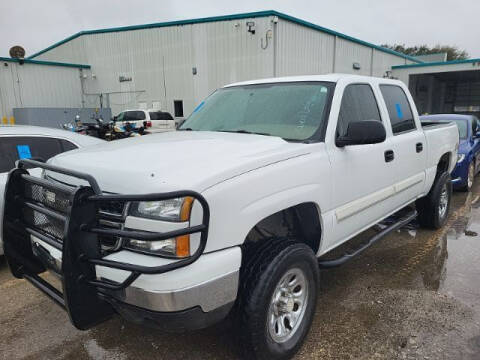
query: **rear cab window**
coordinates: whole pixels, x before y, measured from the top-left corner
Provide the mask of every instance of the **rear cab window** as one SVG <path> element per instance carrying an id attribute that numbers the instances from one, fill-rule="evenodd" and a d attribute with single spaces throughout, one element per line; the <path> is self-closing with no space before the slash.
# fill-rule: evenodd
<path id="1" fill-rule="evenodd" d="M 386 105 L 390 119 L 393 134 L 398 135 L 404 132 L 415 130 L 416 126 L 412 110 L 407 97 L 404 91 L 400 86 L 383 84 L 379 86 Z"/>
<path id="2" fill-rule="evenodd" d="M 31 158 L 45 161 L 58 154 L 78 148 L 77 146 L 67 140 L 55 138 L 36 136 L 0 136 L 0 173 L 8 172 L 15 167 L 15 162 L 20 159 Z"/>

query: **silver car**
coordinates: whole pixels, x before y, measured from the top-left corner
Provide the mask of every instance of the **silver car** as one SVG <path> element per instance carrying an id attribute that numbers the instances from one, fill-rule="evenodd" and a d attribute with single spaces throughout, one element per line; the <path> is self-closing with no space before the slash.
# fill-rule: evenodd
<path id="1" fill-rule="evenodd" d="M 54 156 L 61 153 L 83 147 L 90 146 L 104 142 L 103 140 L 65 130 L 33 126 L 27 126 L 17 125 L 15 126 L 0 126 L 0 211 L 1 219 L 3 219 L 3 204 L 4 190 L 9 171 L 14 167 L 17 160 L 24 158 L 30 158 L 38 160 L 45 161 Z M 0 256 L 3 255 L 2 228 L 3 221 L 0 221 Z M 40 169 L 30 169 L 29 172 L 35 176 L 40 176 Z"/>

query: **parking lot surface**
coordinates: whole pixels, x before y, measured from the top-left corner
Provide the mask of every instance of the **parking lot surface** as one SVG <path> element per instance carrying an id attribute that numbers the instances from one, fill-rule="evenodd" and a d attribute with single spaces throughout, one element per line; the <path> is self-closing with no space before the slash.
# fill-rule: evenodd
<path id="1" fill-rule="evenodd" d="M 421 230 L 412 225 L 391 234 L 343 267 L 322 272 L 321 289 L 316 315 L 308 338 L 296 358 L 305 359 L 480 359 L 480 235 L 480 180 L 471 193 L 454 193 L 452 208 L 447 226 L 437 231 Z M 4 260 L 0 260 L 0 359 L 238 359 L 239 350 L 235 338 L 235 322 L 227 321 L 206 330 L 183 334 L 168 334 L 134 325 L 116 317 L 89 331 L 82 332 L 73 328 L 66 313 L 25 281 L 14 279 L 9 273 Z M 359 242 L 374 230 L 369 230 L 349 243 Z"/>

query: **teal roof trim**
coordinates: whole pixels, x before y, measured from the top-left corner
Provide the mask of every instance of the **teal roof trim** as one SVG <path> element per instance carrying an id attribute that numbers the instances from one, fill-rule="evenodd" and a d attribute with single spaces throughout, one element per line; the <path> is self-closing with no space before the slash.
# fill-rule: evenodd
<path id="1" fill-rule="evenodd" d="M 213 22 L 262 17 L 273 16 L 277 16 L 282 19 L 289 21 L 332 35 L 387 53 L 404 58 L 417 63 L 422 63 L 422 61 L 410 56 L 349 36 L 320 26 L 273 10 L 262 11 L 229 15 L 209 17 L 185 20 L 146 24 L 102 29 L 81 31 L 42 50 L 27 58 L 32 59 L 52 49 L 83 35 L 118 32 L 144 29 L 174 26 L 188 25 L 192 24 Z"/>
<path id="2" fill-rule="evenodd" d="M 456 60 L 449 61 L 443 62 L 428 62 L 416 64 L 404 65 L 392 66 L 392 69 L 402 69 L 407 68 L 424 67 L 435 66 L 454 65 L 458 64 L 475 63 L 479 63 L 480 65 L 480 58 L 475 58 L 477 59 Z"/>
<path id="3" fill-rule="evenodd" d="M 56 66 L 68 67 L 84 69 L 90 69 L 91 67 L 90 65 L 80 64 L 69 63 L 57 62 L 50 61 L 34 60 L 27 58 L 23 60 L 21 60 L 14 58 L 0 57 L 0 62 L 14 62 L 18 63 L 22 62 L 26 64 L 35 64 L 39 65 Z"/>

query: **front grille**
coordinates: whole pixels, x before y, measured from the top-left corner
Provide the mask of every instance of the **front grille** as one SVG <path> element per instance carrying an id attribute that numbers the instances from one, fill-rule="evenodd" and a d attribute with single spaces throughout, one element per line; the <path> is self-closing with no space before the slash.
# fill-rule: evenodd
<path id="1" fill-rule="evenodd" d="M 26 200 L 40 205 L 66 215 L 69 211 L 70 207 L 70 200 L 67 195 L 59 191 L 52 190 L 37 184 L 25 183 L 24 196 Z M 65 229 L 65 222 L 63 221 L 30 208 L 24 207 L 22 211 L 25 224 L 46 234 L 62 242 Z M 99 225 L 104 228 L 117 229 L 123 229 L 124 225 L 127 203 L 123 201 L 100 202 L 97 217 Z M 111 250 L 115 249 L 119 246 L 122 239 L 118 236 L 104 235 L 98 235 L 101 243 L 104 250 Z"/>
<path id="2" fill-rule="evenodd" d="M 101 202 L 99 206 L 99 208 L 100 212 L 106 215 L 112 215 L 116 217 L 123 217 L 125 209 L 126 203 L 127 202 L 121 201 L 110 201 L 108 202 Z"/>
<path id="3" fill-rule="evenodd" d="M 126 213 L 127 203 L 124 201 L 110 201 L 108 202 L 101 202 L 99 206 L 99 219 L 98 224 L 103 228 L 117 229 L 118 230 L 124 228 L 124 224 Z M 111 235 L 98 235 L 104 250 L 114 250 L 118 248 L 121 244 L 122 238 L 117 236 Z"/>
<path id="4" fill-rule="evenodd" d="M 31 227 L 40 230 L 45 233 L 52 236 L 57 239 L 61 241 L 63 240 L 65 224 L 65 222 L 61 220 L 52 217 L 44 214 L 32 209 L 28 208 L 23 208 L 23 218 L 25 223 Z"/>
<path id="5" fill-rule="evenodd" d="M 40 185 L 29 183 L 25 183 L 24 190 L 24 196 L 25 200 L 31 202 L 39 204 L 45 207 L 63 214 L 67 214 L 70 206 L 70 201 L 67 195 L 59 191 L 55 191 L 46 188 Z M 65 222 L 63 221 L 35 210 L 24 206 L 22 210 L 24 222 L 31 227 L 39 230 L 61 241 L 63 240 L 65 228 Z"/>
<path id="6" fill-rule="evenodd" d="M 49 208 L 63 213 L 67 213 L 69 209 L 70 204 L 69 197 L 65 194 L 58 191 L 54 191 L 37 184 L 25 183 L 25 188 L 24 195 L 27 200 L 32 200 L 35 202 L 41 203 Z"/>

